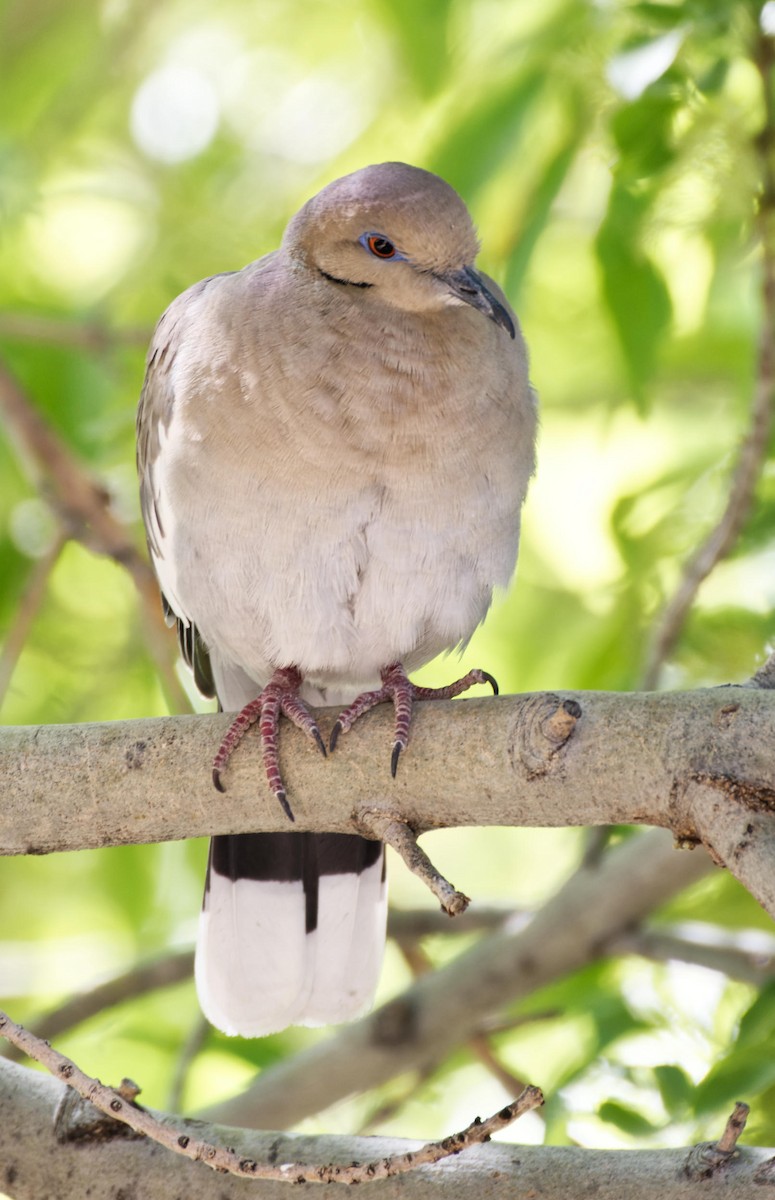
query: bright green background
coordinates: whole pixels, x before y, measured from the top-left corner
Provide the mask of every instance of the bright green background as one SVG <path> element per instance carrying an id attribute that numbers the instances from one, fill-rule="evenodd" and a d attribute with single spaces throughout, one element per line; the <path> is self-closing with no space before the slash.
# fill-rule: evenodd
<path id="1" fill-rule="evenodd" d="M 0 354 L 53 427 L 112 492 L 115 510 L 142 546 L 133 463 L 133 425 L 146 341 L 157 315 L 179 291 L 208 273 L 237 268 L 275 246 L 287 219 L 322 183 L 368 162 L 399 158 L 438 171 L 461 191 L 483 236 L 482 266 L 502 282 L 523 323 L 542 409 L 538 475 L 529 495 L 518 581 L 474 639 L 463 661 L 494 671 L 506 692 L 548 688 L 636 689 L 641 678 L 648 632 L 687 555 L 720 516 L 752 393 L 759 315 L 759 255 L 751 227 L 761 171 L 754 142 L 765 116 L 753 57 L 761 5 L 717 0 L 646 3 L 509 0 L 264 0 L 254 3 L 10 0 L 0 12 Z M 547 1137 L 593 1145 L 674 1144 L 715 1134 L 738 1095 L 754 1105 L 748 1138 L 775 1144 L 775 1001 L 704 970 L 628 959 L 602 963 L 530 1000 L 530 1008 L 558 1008 L 564 1015 L 499 1036 L 493 1044 L 506 1067 L 551 1091 Z M 201 842 L 5 861 L 0 868 L 0 997 L 20 1021 L 140 959 L 192 942 L 206 849 Z M 8 724 L 112 720 L 164 713 L 165 699 L 148 655 L 132 583 L 120 567 L 70 542 L 57 561 L 1 711 Z M 759 481 L 756 509 L 734 554 L 704 586 L 664 677 L 664 686 L 687 687 L 745 679 L 761 659 L 773 629 L 775 476 L 770 462 Z M 163 1106 L 182 1045 L 198 1017 L 192 984 L 105 1013 L 57 1042 L 86 1070 L 112 1081 L 132 1074 L 149 1104 Z M 425 839 L 439 866 L 476 900 L 535 907 L 573 870 L 583 849 L 579 831 L 454 831 Z M 0 435 L 0 628 L 12 628 L 31 573 L 51 542 L 54 524 L 28 462 Z M 400 1135 L 436 1135 L 502 1104 L 505 1091 L 463 1048 L 379 1129 Z M 253 1044 L 210 1034 L 190 1073 L 183 1099 L 189 1112 L 245 1084 L 255 1069 L 326 1033 L 294 1031 Z M 718 872 L 665 914 L 772 950 L 772 923 L 732 880 Z M 354 1129 L 408 1080 L 307 1122 L 306 1128 Z M 432 903 L 400 865 L 392 864 L 393 898 L 403 906 Z M 409 981 L 407 966 L 391 946 L 380 994 L 386 998 Z M 440 962 L 465 945 L 451 937 L 425 947 Z M 443 682 L 458 667 L 442 662 L 423 671 L 423 681 Z M 541 1118 L 520 1124 L 519 1138 L 542 1140 Z M 109 330 L 101 347 L 82 346 L 83 329 Z"/>

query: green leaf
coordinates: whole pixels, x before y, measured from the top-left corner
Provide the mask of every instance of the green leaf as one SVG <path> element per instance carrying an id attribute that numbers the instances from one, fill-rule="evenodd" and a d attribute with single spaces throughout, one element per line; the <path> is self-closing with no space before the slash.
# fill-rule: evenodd
<path id="1" fill-rule="evenodd" d="M 753 1097 L 764 1089 L 775 1085 L 775 1056 L 773 1045 L 765 1043 L 732 1052 L 715 1065 L 698 1085 L 694 1095 L 694 1110 L 697 1115 L 703 1115 L 741 1099 Z"/>
<path id="2" fill-rule="evenodd" d="M 727 79 L 730 67 L 730 61 L 725 58 L 718 58 L 712 65 L 697 78 L 697 84 L 700 90 L 707 96 L 714 96 L 721 91 Z"/>
<path id="3" fill-rule="evenodd" d="M 679 1116 L 690 1108 L 694 1092 L 694 1084 L 680 1067 L 670 1064 L 666 1064 L 655 1067 L 654 1072 L 655 1077 L 665 1109 L 672 1116 Z"/>
<path id="4" fill-rule="evenodd" d="M 766 1039 L 770 1039 L 775 1031 L 775 980 L 763 986 L 758 996 L 741 1019 L 736 1043 L 737 1047 L 742 1049 L 761 1043 Z"/>
<path id="5" fill-rule="evenodd" d="M 615 186 L 612 192 L 606 217 L 598 235 L 596 247 L 602 274 L 603 290 L 609 314 L 618 335 L 634 396 L 640 407 L 645 407 L 645 392 L 655 373 L 659 346 L 670 325 L 672 309 L 669 293 L 661 275 L 644 251 L 641 244 L 642 227 L 649 212 L 650 198 L 648 194 L 636 195 L 624 188 Z"/>
<path id="6" fill-rule="evenodd" d="M 652 3 L 647 1 L 633 5 L 631 11 L 634 16 L 642 18 L 647 25 L 662 30 L 667 30 L 675 28 L 686 20 L 686 14 L 683 4 L 666 4 Z"/>
<path id="7" fill-rule="evenodd" d="M 600 1053 L 615 1040 L 622 1036 L 645 1028 L 645 1022 L 634 1014 L 623 998 L 619 995 L 602 992 L 597 996 L 592 998 L 584 1008 L 595 1022 L 598 1037 L 597 1052 Z"/>
<path id="8" fill-rule="evenodd" d="M 544 168 L 524 207 L 527 217 L 520 227 L 516 240 L 516 247 L 509 260 L 506 273 L 506 290 L 510 298 L 514 301 L 520 289 L 522 281 L 536 243 L 549 218 L 552 206 L 577 155 L 583 132 L 583 121 L 575 120 L 558 150 L 552 156 Z"/>
<path id="9" fill-rule="evenodd" d="M 430 96 L 437 90 L 450 67 L 447 27 L 452 0 L 424 0 L 420 5 L 413 0 L 381 0 L 380 9 L 399 41 L 405 62 L 409 68 L 414 82 L 425 97 Z"/>
<path id="10" fill-rule="evenodd" d="M 532 68 L 522 73 L 517 73 L 476 92 L 478 103 L 449 125 L 444 139 L 429 158 L 428 167 L 448 180 L 470 200 L 502 165 L 518 138 L 532 108 L 546 84 L 546 74 L 541 68 Z"/>
<path id="11" fill-rule="evenodd" d="M 681 100 L 673 89 L 652 87 L 638 99 L 621 107 L 615 114 L 611 123 L 611 132 L 620 155 L 615 171 L 618 182 L 632 182 L 649 177 L 665 169 L 675 158 L 672 125 Z"/>
<path id="12" fill-rule="evenodd" d="M 634 1109 L 615 1101 L 608 1101 L 601 1105 L 598 1111 L 598 1117 L 607 1123 L 612 1124 L 629 1135 L 639 1138 L 653 1134 L 660 1128 Z"/>

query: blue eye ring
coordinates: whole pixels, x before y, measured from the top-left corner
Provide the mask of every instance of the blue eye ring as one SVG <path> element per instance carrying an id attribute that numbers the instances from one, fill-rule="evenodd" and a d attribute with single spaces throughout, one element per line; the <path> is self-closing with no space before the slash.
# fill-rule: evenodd
<path id="1" fill-rule="evenodd" d="M 365 233 L 358 239 L 372 256 L 384 261 L 391 260 L 403 260 L 404 256 L 400 254 L 392 241 L 380 233 Z"/>

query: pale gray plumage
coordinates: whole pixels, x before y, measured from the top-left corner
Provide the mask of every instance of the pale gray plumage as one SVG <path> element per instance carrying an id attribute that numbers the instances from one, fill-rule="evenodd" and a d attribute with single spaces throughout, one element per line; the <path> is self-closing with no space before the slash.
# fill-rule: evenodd
<path id="1" fill-rule="evenodd" d="M 379 687 L 381 670 L 397 662 L 410 670 L 468 639 L 488 609 L 494 587 L 508 584 L 517 556 L 520 510 L 534 462 L 535 412 L 522 337 L 498 287 L 471 269 L 479 246 L 467 210 L 452 188 L 434 175 L 399 163 L 368 167 L 329 185 L 292 218 L 279 249 L 238 272 L 204 279 L 177 298 L 160 320 L 152 343 L 138 419 L 138 455 L 143 510 L 152 558 L 166 600 L 193 648 L 192 625 L 208 652 L 221 706 L 237 710 L 255 697 L 277 668 L 295 666 L 303 678 L 301 696 L 313 703 L 349 703 L 363 689 Z M 256 1034 L 287 1023 L 343 1019 L 363 1008 L 375 986 L 380 954 L 364 948 L 365 980 L 346 982 L 358 968 L 358 953 L 346 946 L 338 978 L 331 944 L 316 953 L 327 962 L 326 1001 L 317 1002 L 316 971 L 285 929 L 283 952 L 297 963 L 291 999 L 264 1003 L 254 947 L 230 948 L 238 964 L 219 986 L 205 981 L 228 967 L 213 961 L 213 945 L 227 936 L 223 925 L 200 941 L 198 974 L 206 1011 L 222 1028 Z M 368 904 L 379 909 L 357 936 L 379 938 L 384 919 L 383 893 L 370 884 Z M 369 250 L 369 237 L 387 240 L 397 251 L 388 262 Z M 347 909 L 347 896 L 338 892 L 336 904 Z M 245 995 L 228 1011 L 231 993 Z"/>

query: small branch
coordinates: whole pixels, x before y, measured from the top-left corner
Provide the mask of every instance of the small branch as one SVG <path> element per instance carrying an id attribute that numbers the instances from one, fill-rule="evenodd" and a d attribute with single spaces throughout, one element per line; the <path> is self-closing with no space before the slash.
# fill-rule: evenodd
<path id="1" fill-rule="evenodd" d="M 167 1100 L 167 1107 L 172 1111 L 179 1111 L 182 1106 L 182 1098 L 188 1073 L 192 1063 L 204 1045 L 209 1035 L 210 1027 L 208 1022 L 203 1015 L 198 1013 L 178 1056 L 172 1081 L 169 1090 Z"/>
<path id="2" fill-rule="evenodd" d="M 426 937 L 454 934 L 464 934 L 482 931 L 491 931 L 509 920 L 519 918 L 528 919 L 528 911 L 506 906 L 489 906 L 473 903 L 458 920 L 450 922 L 443 911 L 422 908 L 412 909 L 390 908 L 388 915 L 388 936 L 393 938 L 399 944 L 415 942 Z"/>
<path id="3" fill-rule="evenodd" d="M 729 1156 L 734 1152 L 739 1138 L 744 1130 L 750 1110 L 750 1106 L 743 1102 L 737 1102 L 734 1109 L 727 1122 L 724 1132 L 718 1142 L 717 1147 L 719 1153 Z"/>
<path id="4" fill-rule="evenodd" d="M 191 977 L 193 973 L 194 955 L 192 949 L 172 953 L 148 963 L 142 963 L 94 988 L 78 994 L 31 1022 L 30 1029 L 36 1037 L 51 1040 L 106 1010 L 150 992 L 172 986 Z M 426 936 L 435 936 L 494 929 L 517 914 L 515 909 L 480 906 L 468 910 L 462 919 L 451 923 L 444 913 L 427 909 L 389 909 L 387 933 L 403 948 Z M 13 1060 L 23 1057 L 20 1050 L 6 1042 L 0 1044 L 0 1055 Z M 169 1108 L 177 1107 L 170 1099 Z"/>
<path id="5" fill-rule="evenodd" d="M 755 489 L 766 459 L 775 402 L 775 199 L 775 104 L 773 100 L 772 73 L 775 56 L 771 36 L 759 32 L 752 58 L 760 73 L 766 117 L 764 127 L 757 140 L 762 189 L 757 216 L 757 228 L 761 251 L 761 324 L 759 334 L 756 372 L 747 433 L 741 446 L 725 509 L 719 522 L 685 565 L 680 583 L 659 618 L 651 643 L 642 685 L 647 691 L 656 687 L 662 666 L 676 644 L 687 616 L 702 583 L 733 547 L 751 510 Z"/>
<path id="6" fill-rule="evenodd" d="M 51 1039 L 76 1026 L 105 1010 L 154 990 L 171 986 L 191 976 L 193 972 L 193 951 L 184 951 L 147 963 L 141 964 L 89 991 L 76 995 L 61 1005 L 40 1017 L 34 1024 L 32 1032 L 38 1039 Z M 15 1059 L 20 1057 L 20 1051 L 9 1045 L 7 1057 Z"/>
<path id="7" fill-rule="evenodd" d="M 775 1178 L 773 1148 L 740 1145 L 724 1170 L 697 1185 L 683 1174 L 688 1147 L 631 1151 L 604 1151 L 573 1146 L 534 1146 L 498 1140 L 443 1163 L 380 1182 L 378 1193 L 381 1200 L 508 1200 L 531 1196 L 565 1200 L 579 1200 L 580 1189 L 600 1200 L 730 1200 L 732 1196 L 764 1196 Z M 267 1200 L 282 1200 L 286 1184 L 266 1182 L 255 1186 L 253 1194 L 243 1179 L 207 1171 L 140 1136 L 101 1136 L 87 1142 L 60 1139 L 52 1118 L 70 1089 L 47 1073 L 0 1060 L 0 1180 L 15 1200 L 36 1200 L 54 1196 L 114 1200 L 118 1197 L 184 1197 L 188 1200 L 245 1200 L 250 1193 Z M 194 1131 L 199 1138 L 233 1147 L 245 1158 L 280 1163 L 294 1160 L 343 1163 L 364 1162 L 417 1149 L 417 1143 L 403 1139 L 259 1132 L 242 1128 L 218 1128 L 157 1112 L 157 1119 L 174 1127 L 178 1136 Z M 105 1120 L 104 1131 L 127 1128 Z"/>
<path id="8" fill-rule="evenodd" d="M 767 659 L 757 670 L 753 676 L 743 686 L 756 687 L 766 689 L 775 689 L 775 653 L 772 653 Z"/>
<path id="9" fill-rule="evenodd" d="M 727 1164 L 737 1153 L 737 1142 L 745 1127 L 750 1110 L 749 1106 L 742 1102 L 737 1102 L 733 1111 L 728 1120 L 721 1138 L 716 1143 L 701 1143 L 692 1148 L 685 1164 L 684 1173 L 690 1180 L 708 1180 Z"/>
<path id="10" fill-rule="evenodd" d="M 696 833 L 713 860 L 726 866 L 769 914 L 775 918 L 775 874 L 771 866 L 775 860 L 775 794 L 760 794 L 750 799 L 725 776 L 700 776 L 688 786 L 686 798 L 691 806 Z"/>
<path id="11" fill-rule="evenodd" d="M 738 949 L 734 946 L 711 944 L 694 941 L 659 930 L 641 929 L 622 933 L 607 943 L 606 951 L 613 955 L 634 954 L 657 962 L 678 961 L 705 967 L 719 972 L 734 979 L 760 986 L 775 977 L 775 947 L 771 953 L 760 953 Z"/>
<path id="12" fill-rule="evenodd" d="M 190 712 L 191 705 L 175 673 L 176 645 L 164 622 L 157 582 L 150 566 L 140 553 L 126 529 L 109 510 L 109 496 L 102 485 L 93 479 L 41 416 L 10 372 L 0 364 L 0 410 L 7 429 L 15 439 L 27 461 L 31 464 L 37 485 L 57 512 L 64 527 L 90 550 L 110 557 L 129 572 L 139 594 L 143 619 L 143 633 L 175 708 Z"/>
<path id="13" fill-rule="evenodd" d="M 507 1069 L 493 1049 L 489 1038 L 482 1033 L 469 1039 L 468 1046 L 488 1072 L 495 1077 L 508 1094 L 519 1094 L 525 1086 L 524 1082 Z"/>
<path id="14" fill-rule="evenodd" d="M 749 430 L 742 444 L 732 479 L 728 500 L 720 521 L 684 566 L 681 581 L 659 618 L 651 642 L 642 684 L 644 691 L 657 687 L 662 666 L 676 645 L 689 612 L 701 585 L 718 563 L 728 555 L 737 540 L 751 510 L 756 485 L 766 458 L 775 396 L 775 362 L 772 357 L 775 344 L 775 271 L 768 261 L 767 308 L 760 338 L 759 367 L 751 410 Z"/>
<path id="15" fill-rule="evenodd" d="M 150 329 L 112 327 L 98 321 L 76 322 L 41 316 L 33 313 L 1 312 L 0 317 L 0 337 L 10 340 L 33 341 L 104 353 L 119 346 L 125 346 L 142 348 L 148 345 L 151 335 Z"/>
<path id="16" fill-rule="evenodd" d="M 450 917 L 462 914 L 470 903 L 470 898 L 458 891 L 438 872 L 426 854 L 419 846 L 414 833 L 408 824 L 395 815 L 375 808 L 363 808 L 358 810 L 355 821 L 356 827 L 365 834 L 387 843 L 397 852 L 409 869 L 423 881 L 440 903 L 442 910 Z"/>
<path id="17" fill-rule="evenodd" d="M 27 638 L 45 597 L 50 576 L 66 543 L 68 535 L 60 528 L 47 552 L 37 561 L 32 569 L 27 585 L 19 600 L 14 621 L 5 638 L 0 655 L 0 709 L 3 703 L 17 663 Z"/>
<path id="18" fill-rule="evenodd" d="M 493 1135 L 529 1111 L 543 1104 L 543 1097 L 539 1089 L 527 1086 L 516 1100 L 483 1121 L 478 1117 L 465 1129 L 438 1142 L 429 1143 L 418 1150 L 387 1157 L 368 1163 L 310 1165 L 296 1162 L 283 1164 L 261 1163 L 245 1158 L 234 1151 L 178 1132 L 135 1103 L 136 1085 L 124 1086 L 122 1091 L 108 1087 L 83 1072 L 73 1062 L 15 1023 L 4 1013 L 0 1012 L 0 1035 L 24 1050 L 27 1055 L 40 1063 L 102 1112 L 174 1152 L 192 1160 L 201 1162 L 215 1170 L 246 1178 L 281 1180 L 291 1183 L 309 1182 L 354 1184 L 387 1178 L 433 1164 L 473 1146 L 490 1140 Z"/>

